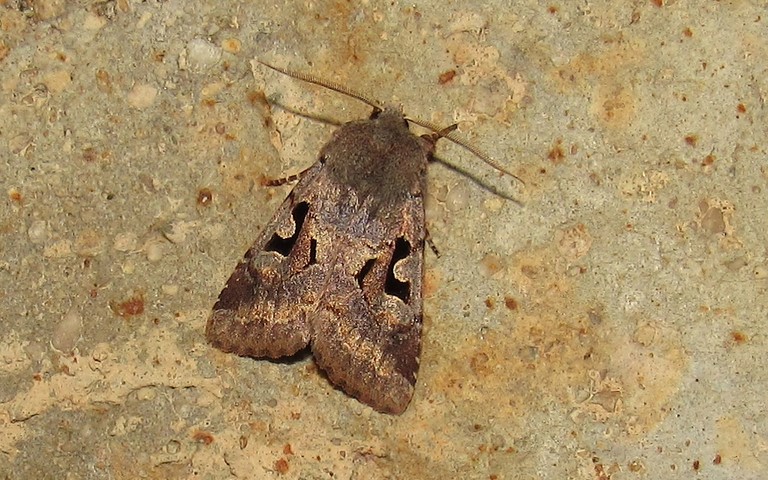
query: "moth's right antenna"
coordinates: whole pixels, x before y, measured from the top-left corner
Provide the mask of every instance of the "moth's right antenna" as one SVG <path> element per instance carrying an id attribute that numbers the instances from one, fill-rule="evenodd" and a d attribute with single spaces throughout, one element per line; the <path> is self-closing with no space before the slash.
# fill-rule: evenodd
<path id="1" fill-rule="evenodd" d="M 441 137 L 446 138 L 469 151 L 482 160 L 482 161 L 498 171 L 503 173 L 512 177 L 524 185 L 526 184 L 522 179 L 493 160 L 489 155 L 472 145 L 454 132 L 457 126 L 456 124 L 450 126 L 446 128 L 441 128 L 432 123 L 417 119 L 408 118 L 409 121 L 416 124 L 433 131 Z"/>

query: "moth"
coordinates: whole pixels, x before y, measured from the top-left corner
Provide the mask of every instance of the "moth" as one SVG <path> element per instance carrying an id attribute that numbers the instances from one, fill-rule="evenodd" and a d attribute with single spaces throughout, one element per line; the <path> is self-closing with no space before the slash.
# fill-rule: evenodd
<path id="1" fill-rule="evenodd" d="M 405 410 L 412 398 L 419 368 L 423 309 L 422 288 L 424 267 L 426 170 L 439 137 L 455 138 L 450 134 L 455 126 L 440 130 L 418 121 L 437 133 L 415 136 L 400 109 L 386 107 L 334 83 L 259 62 L 275 71 L 346 94 L 370 104 L 374 111 L 368 119 L 349 122 L 339 127 L 321 151 L 316 162 L 298 175 L 298 182 L 230 275 L 207 321 L 205 336 L 219 350 L 249 357 L 274 359 L 291 356 L 309 346 L 315 361 L 331 382 L 347 394 L 383 413 L 399 414 Z M 512 176 L 488 158 L 480 158 Z"/>

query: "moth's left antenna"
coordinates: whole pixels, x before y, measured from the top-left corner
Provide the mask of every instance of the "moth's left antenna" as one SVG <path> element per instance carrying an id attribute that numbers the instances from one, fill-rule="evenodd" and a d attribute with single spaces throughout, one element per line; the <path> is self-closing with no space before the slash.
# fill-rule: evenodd
<path id="1" fill-rule="evenodd" d="M 271 69 L 296 79 L 321 86 L 335 91 L 359 100 L 379 111 L 383 110 L 382 105 L 369 97 L 354 91 L 338 83 L 328 80 L 319 78 L 311 74 L 296 71 L 278 67 L 257 59 L 257 62 Z"/>

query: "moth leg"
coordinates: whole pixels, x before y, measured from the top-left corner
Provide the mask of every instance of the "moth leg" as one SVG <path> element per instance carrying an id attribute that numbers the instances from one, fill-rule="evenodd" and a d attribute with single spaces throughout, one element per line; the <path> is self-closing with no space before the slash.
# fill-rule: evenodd
<path id="1" fill-rule="evenodd" d="M 420 137 L 433 145 L 441 138 L 451 138 L 451 133 L 458 128 L 458 124 L 452 124 L 452 125 L 430 134 L 425 134 Z"/>
<path id="2" fill-rule="evenodd" d="M 435 244 L 432 238 L 428 228 L 425 225 L 425 241 L 428 245 L 435 255 L 435 256 L 439 258 L 440 257 L 440 253 Z"/>
<path id="3" fill-rule="evenodd" d="M 261 182 L 262 186 L 278 186 L 297 181 L 301 179 L 314 165 L 313 165 L 298 173 L 281 178 L 273 179 L 262 177 Z"/>

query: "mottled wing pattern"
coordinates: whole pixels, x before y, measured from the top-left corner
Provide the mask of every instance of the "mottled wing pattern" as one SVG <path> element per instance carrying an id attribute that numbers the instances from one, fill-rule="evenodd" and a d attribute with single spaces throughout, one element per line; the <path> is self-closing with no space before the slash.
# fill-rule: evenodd
<path id="1" fill-rule="evenodd" d="M 372 234 L 352 239 L 344 238 L 333 239 L 339 246 L 334 253 L 336 257 L 329 279 L 312 319 L 312 351 L 318 364 L 327 374 L 330 380 L 347 393 L 380 411 L 399 414 L 406 408 L 412 396 L 418 370 L 421 343 L 423 256 L 424 235 L 423 222 L 424 211 L 422 198 L 418 197 L 402 204 L 403 221 L 397 224 L 395 229 L 370 229 L 385 235 Z M 367 219 L 368 222 L 378 223 L 379 219 Z M 347 251 L 359 252 L 351 257 Z"/>
<path id="2" fill-rule="evenodd" d="M 405 410 L 412 396 L 419 364 L 422 305 L 425 173 L 427 158 L 434 146 L 434 140 L 412 136 L 399 113 L 384 111 L 379 119 L 348 123 L 340 128 L 321 153 L 320 160 L 308 169 L 229 278 L 207 323 L 206 336 L 216 348 L 243 356 L 277 358 L 291 355 L 310 344 L 316 362 L 338 388 L 380 411 L 397 414 Z"/>
<path id="3" fill-rule="evenodd" d="M 301 250 L 311 253 L 311 230 L 306 226 L 310 207 L 306 197 L 311 197 L 315 179 L 322 168 L 322 164 L 316 163 L 302 175 L 300 180 L 238 264 L 221 292 L 206 325 L 206 337 L 211 344 L 224 351 L 257 358 L 278 358 L 294 354 L 308 345 L 311 335 L 308 315 L 315 311 L 318 292 L 315 283 L 324 276 L 323 265 L 318 265 L 307 255 L 300 255 Z"/>

